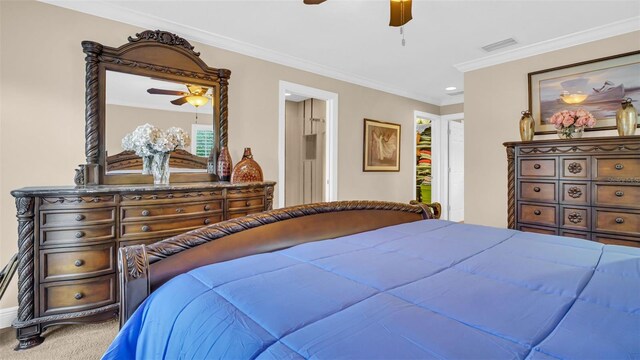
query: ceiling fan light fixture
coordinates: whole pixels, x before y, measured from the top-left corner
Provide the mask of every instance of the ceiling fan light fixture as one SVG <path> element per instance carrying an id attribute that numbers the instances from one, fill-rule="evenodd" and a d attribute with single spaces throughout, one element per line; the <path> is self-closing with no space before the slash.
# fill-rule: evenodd
<path id="1" fill-rule="evenodd" d="M 412 14 L 411 10 L 412 6 L 412 0 L 390 0 L 390 19 L 389 26 L 398 27 L 402 26 L 412 20 Z"/>
<path id="2" fill-rule="evenodd" d="M 208 103 L 209 99 L 208 97 L 199 95 L 189 95 L 191 96 L 186 96 L 186 101 L 190 104 L 197 108 Z"/>

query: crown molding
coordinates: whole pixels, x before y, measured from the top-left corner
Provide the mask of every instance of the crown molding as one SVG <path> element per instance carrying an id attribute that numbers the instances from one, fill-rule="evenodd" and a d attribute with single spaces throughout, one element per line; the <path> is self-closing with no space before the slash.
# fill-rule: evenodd
<path id="1" fill-rule="evenodd" d="M 343 72 L 337 69 L 312 62 L 224 36 L 174 22 L 165 19 L 129 9 L 116 4 L 104 1 L 39 0 L 40 2 L 135 26 L 145 29 L 160 29 L 173 32 L 180 36 L 200 43 L 263 60 L 361 86 L 439 106 L 442 101 L 424 94 L 412 92 L 356 75 Z"/>
<path id="2" fill-rule="evenodd" d="M 633 17 L 628 19 L 623 20 L 555 38 L 509 50 L 496 54 L 453 65 L 456 69 L 462 72 L 466 72 L 504 63 L 529 57 L 574 46 L 599 40 L 640 30 L 640 17 Z"/>

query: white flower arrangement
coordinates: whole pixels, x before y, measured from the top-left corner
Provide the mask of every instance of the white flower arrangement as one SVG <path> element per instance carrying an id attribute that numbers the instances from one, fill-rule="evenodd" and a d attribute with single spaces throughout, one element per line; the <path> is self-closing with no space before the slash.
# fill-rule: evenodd
<path id="1" fill-rule="evenodd" d="M 190 145 L 190 137 L 182 128 L 172 127 L 165 131 L 147 123 L 137 127 L 133 132 L 126 135 L 122 140 L 122 147 L 124 150 L 133 151 L 140 157 L 145 157 L 163 153 L 168 153 L 180 149 L 184 149 Z"/>

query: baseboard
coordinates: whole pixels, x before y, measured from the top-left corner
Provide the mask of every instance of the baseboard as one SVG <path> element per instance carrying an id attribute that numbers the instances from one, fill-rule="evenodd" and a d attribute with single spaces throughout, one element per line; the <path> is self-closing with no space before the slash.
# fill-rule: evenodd
<path id="1" fill-rule="evenodd" d="M 17 312 L 18 308 L 17 306 L 15 307 L 0 309 L 0 329 L 2 329 L 10 327 L 13 321 L 17 316 Z"/>

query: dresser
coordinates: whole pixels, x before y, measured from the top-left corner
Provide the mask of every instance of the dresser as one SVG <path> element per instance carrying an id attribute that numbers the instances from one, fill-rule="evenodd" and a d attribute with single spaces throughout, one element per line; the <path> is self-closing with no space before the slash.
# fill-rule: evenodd
<path id="1" fill-rule="evenodd" d="M 569 140 L 546 140 L 527 142 L 505 142 L 508 161 L 508 227 L 524 231 L 580 238 L 604 243 L 640 247 L 640 136 L 587 138 Z"/>
<path id="2" fill-rule="evenodd" d="M 119 311 L 116 260 L 117 248 L 134 244 L 146 244 L 217 222 L 272 209 L 274 182 L 235 184 L 214 182 L 210 183 L 185 183 L 162 186 L 146 185 L 107 185 L 68 187 L 35 187 L 18 189 L 12 192 L 17 205 L 19 258 L 18 276 L 19 296 L 18 320 L 14 324 L 23 348 L 41 341 L 40 334 L 45 327 L 56 324 L 74 322 L 92 322 L 115 316 Z"/>

